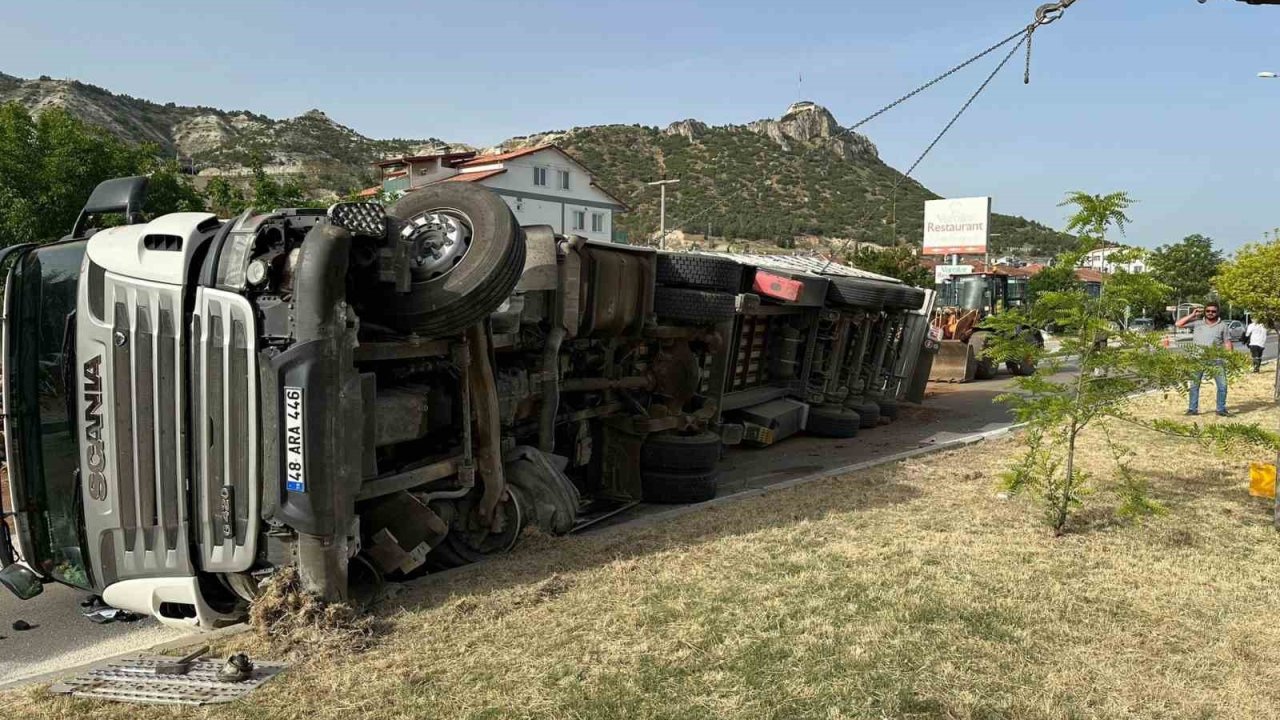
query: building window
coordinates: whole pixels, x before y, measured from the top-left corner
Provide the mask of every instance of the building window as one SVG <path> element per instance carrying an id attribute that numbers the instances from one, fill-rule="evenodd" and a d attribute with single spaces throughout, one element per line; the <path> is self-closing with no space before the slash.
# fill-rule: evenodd
<path id="1" fill-rule="evenodd" d="M 533 167 L 533 181 L 535 186 L 547 186 L 547 168 L 543 167 Z"/>
<path id="2" fill-rule="evenodd" d="M 564 190 L 570 190 L 570 172 L 567 170 L 558 170 L 558 188 Z"/>
<path id="3" fill-rule="evenodd" d="M 591 220 L 591 231 L 594 232 L 599 233 L 604 231 L 604 213 L 592 213 Z"/>
<path id="4" fill-rule="evenodd" d="M 586 214 L 585 211 L 579 211 L 575 210 L 572 214 L 573 219 L 572 222 L 572 230 L 581 230 L 585 229 L 585 219 Z"/>

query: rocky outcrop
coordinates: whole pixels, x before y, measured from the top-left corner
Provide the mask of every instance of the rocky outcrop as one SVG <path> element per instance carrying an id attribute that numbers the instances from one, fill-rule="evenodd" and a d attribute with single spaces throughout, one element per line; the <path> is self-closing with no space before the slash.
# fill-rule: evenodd
<path id="1" fill-rule="evenodd" d="M 825 147 L 846 160 L 878 158 L 878 150 L 868 138 L 843 128 L 826 108 L 809 101 L 793 103 L 782 117 L 777 120 L 758 120 L 747 125 L 748 129 L 771 139 L 787 150 L 792 149 L 793 143 L 803 143 Z"/>
<path id="2" fill-rule="evenodd" d="M 706 124 L 698 120 L 690 118 L 672 123 L 663 132 L 668 135 L 679 135 L 684 137 L 690 141 L 694 141 L 700 136 L 705 134 L 709 129 Z"/>

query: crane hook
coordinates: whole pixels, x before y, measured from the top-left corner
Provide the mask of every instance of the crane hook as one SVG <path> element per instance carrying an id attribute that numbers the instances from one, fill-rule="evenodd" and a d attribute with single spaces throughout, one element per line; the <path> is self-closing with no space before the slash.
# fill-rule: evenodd
<path id="1" fill-rule="evenodd" d="M 1047 3 L 1036 9 L 1034 26 L 1042 26 L 1050 24 L 1061 18 L 1067 8 L 1074 4 L 1077 0 L 1060 0 L 1057 2 Z"/>

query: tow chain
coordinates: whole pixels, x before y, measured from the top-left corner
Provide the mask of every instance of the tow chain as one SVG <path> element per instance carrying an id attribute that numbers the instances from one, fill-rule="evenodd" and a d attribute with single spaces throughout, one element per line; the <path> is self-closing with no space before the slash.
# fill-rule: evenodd
<path id="1" fill-rule="evenodd" d="M 1060 0 L 1056 2 L 1043 4 L 1036 9 L 1033 21 L 994 45 L 984 50 L 875 112 L 844 130 L 852 136 L 855 130 L 902 104 L 945 79 L 1010 43 L 1018 41 L 992 72 L 916 159 L 907 171 L 900 176 L 894 186 L 890 196 L 896 200 L 897 191 L 984 91 L 1024 43 L 1027 47 L 1024 74 L 1024 84 L 1029 84 L 1032 55 L 1032 39 L 1036 30 L 1058 21 L 1077 0 Z M 883 210 L 890 198 L 885 198 L 877 208 L 869 213 L 853 227 L 861 226 L 875 214 Z M 823 270 L 827 269 L 838 255 L 842 253 L 852 239 L 846 239 L 837 251 L 829 256 Z"/>
<path id="2" fill-rule="evenodd" d="M 1057 2 L 1043 4 L 1037 8 L 1033 21 L 1002 40 L 955 66 L 847 128 L 852 131 L 857 129 L 895 108 L 958 72 L 1014 41 L 1023 38 L 1027 44 L 1026 68 L 1024 75 L 1024 83 L 1030 83 L 1031 45 L 1032 34 L 1039 28 L 1053 23 L 1062 18 L 1066 10 L 1078 0 L 1061 0 Z"/>

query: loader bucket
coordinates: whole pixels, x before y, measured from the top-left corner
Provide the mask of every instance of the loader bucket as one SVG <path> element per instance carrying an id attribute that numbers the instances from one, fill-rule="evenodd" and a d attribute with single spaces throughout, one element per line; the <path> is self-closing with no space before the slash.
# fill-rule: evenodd
<path id="1" fill-rule="evenodd" d="M 977 360 L 973 347 L 967 343 L 955 340 L 943 340 L 934 359 L 929 379 L 933 381 L 962 383 L 974 380 L 977 364 Z"/>

